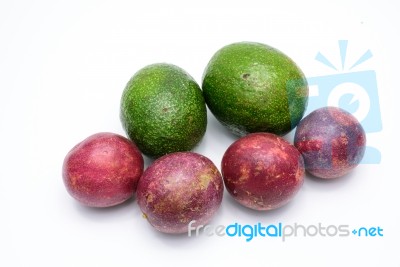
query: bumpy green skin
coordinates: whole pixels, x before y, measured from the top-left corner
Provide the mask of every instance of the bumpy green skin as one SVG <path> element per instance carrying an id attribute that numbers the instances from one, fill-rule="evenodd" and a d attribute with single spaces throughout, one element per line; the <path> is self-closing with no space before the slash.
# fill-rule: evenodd
<path id="1" fill-rule="evenodd" d="M 288 133 L 297 125 L 303 116 L 308 102 L 308 86 L 305 76 L 296 64 L 287 56 L 278 50 L 264 44 L 248 42 L 242 42 L 225 46 L 214 55 L 207 66 L 204 75 L 202 87 L 207 105 L 218 120 L 234 133 L 241 136 L 254 132 L 270 132 L 281 135 Z"/>
<path id="2" fill-rule="evenodd" d="M 143 154 L 153 158 L 157 158 L 163 155 L 174 152 L 191 150 L 202 138 L 206 130 L 207 121 L 206 106 L 201 90 L 199 86 L 190 75 L 180 68 L 174 65 L 161 63 L 147 66 L 140 70 L 130 79 L 122 95 L 120 115 L 123 126 L 127 134 L 137 145 Z"/>

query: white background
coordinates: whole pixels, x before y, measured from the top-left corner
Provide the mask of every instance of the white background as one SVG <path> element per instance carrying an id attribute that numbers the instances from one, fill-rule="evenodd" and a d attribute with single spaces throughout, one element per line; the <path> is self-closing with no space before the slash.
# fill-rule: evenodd
<path id="1" fill-rule="evenodd" d="M 400 43 L 398 39 L 399 19 L 397 1 L 233 1 L 117 1 L 1 1 L 0 8 L 0 266 L 143 266 L 206 266 L 249 265 L 268 266 L 400 266 L 399 241 L 400 236 L 399 181 L 394 128 L 394 102 L 398 93 L 398 67 Z M 274 46 L 294 59 L 308 77 L 338 73 L 314 60 L 319 51 L 340 67 L 338 43 L 340 39 L 349 40 L 347 60 L 352 63 L 369 48 L 374 57 L 359 66 L 356 70 L 376 70 L 383 127 L 381 132 L 367 135 L 368 143 L 382 152 L 382 164 L 361 165 L 348 176 L 332 181 L 323 181 L 306 177 L 304 186 L 292 202 L 279 210 L 268 212 L 255 212 L 239 206 L 225 193 L 221 208 L 210 224 L 230 224 L 236 222 L 247 224 L 263 223 L 344 224 L 356 227 L 381 226 L 384 237 L 313 238 L 307 237 L 290 238 L 285 242 L 271 238 L 257 238 L 247 243 L 243 238 L 170 236 L 158 233 L 143 219 L 135 199 L 117 207 L 100 210 L 82 207 L 68 195 L 62 182 L 61 169 L 64 157 L 71 147 L 91 134 L 102 131 L 109 131 L 124 135 L 119 119 L 119 100 L 125 84 L 134 73 L 145 65 L 158 62 L 173 63 L 185 69 L 200 83 L 204 68 L 215 51 L 227 44 L 239 41 L 256 41 Z M 223 152 L 235 140 L 209 113 L 208 131 L 196 151 L 210 157 L 219 168 Z M 292 141 L 293 133 L 285 137 Z"/>

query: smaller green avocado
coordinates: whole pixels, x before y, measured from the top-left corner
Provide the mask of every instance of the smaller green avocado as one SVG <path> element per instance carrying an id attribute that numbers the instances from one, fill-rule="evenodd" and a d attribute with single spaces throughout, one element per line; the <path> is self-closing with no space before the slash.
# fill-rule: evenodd
<path id="1" fill-rule="evenodd" d="M 156 158 L 173 152 L 184 151 L 188 151 L 195 147 L 205 134 L 207 123 L 207 114 L 205 101 L 200 87 L 190 75 L 182 69 L 172 64 L 159 63 L 147 66 L 138 71 L 130 80 L 127 84 L 122 94 L 120 110 L 120 117 L 123 127 L 130 139 L 136 143 L 142 153 L 152 158 Z"/>
<path id="2" fill-rule="evenodd" d="M 290 58 L 280 51 L 265 44 L 250 42 L 241 42 L 225 46 L 215 53 L 205 69 L 202 87 L 206 103 L 216 118 L 233 133 L 241 136 L 255 132 L 269 132 L 280 135 L 284 135 L 296 127 L 303 116 L 308 103 L 308 88 L 307 81 L 302 71 Z"/>

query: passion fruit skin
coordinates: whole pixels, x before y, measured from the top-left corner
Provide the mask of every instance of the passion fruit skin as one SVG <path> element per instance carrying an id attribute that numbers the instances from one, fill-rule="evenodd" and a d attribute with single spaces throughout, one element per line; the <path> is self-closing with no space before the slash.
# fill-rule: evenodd
<path id="1" fill-rule="evenodd" d="M 249 208 L 257 210 L 270 210 L 278 208 L 288 203 L 296 194 L 302 186 L 304 178 L 304 164 L 302 156 L 295 147 L 282 138 L 274 134 L 268 133 L 253 133 L 241 138 L 232 144 L 226 151 L 222 160 L 222 173 L 225 185 L 232 197 L 242 205 Z"/>
<path id="2" fill-rule="evenodd" d="M 136 190 L 138 181 L 143 172 L 144 165 L 144 161 L 141 153 L 134 143 L 125 137 L 112 133 L 98 133 L 88 137 L 71 149 L 65 157 L 62 170 L 63 180 L 66 188 L 70 195 L 84 205 L 92 207 L 108 207 L 117 205 L 127 200 L 133 196 Z"/>
<path id="3" fill-rule="evenodd" d="M 194 227 L 208 223 L 220 206 L 223 194 L 223 181 L 220 172 L 211 160 L 199 154 L 192 152 L 176 152 L 164 156 L 158 159 L 146 169 L 138 184 L 137 197 L 138 204 L 144 216 L 152 226 L 160 232 L 172 234 L 188 233 L 188 224 L 192 221 L 196 221 L 190 225 Z"/>
<path id="4" fill-rule="evenodd" d="M 361 161 L 365 153 L 366 139 L 365 131 L 359 121 L 350 113 L 340 108 L 334 107 L 323 107 L 312 112 L 303 119 L 297 127 L 294 140 L 294 144 L 303 156 L 305 163 L 306 170 L 311 174 L 319 178 L 330 179 L 344 176 L 357 166 Z"/>

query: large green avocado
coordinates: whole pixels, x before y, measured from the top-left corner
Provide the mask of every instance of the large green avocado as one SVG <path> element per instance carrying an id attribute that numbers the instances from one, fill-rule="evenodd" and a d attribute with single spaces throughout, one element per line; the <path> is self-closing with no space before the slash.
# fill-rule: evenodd
<path id="1" fill-rule="evenodd" d="M 120 117 L 123 126 L 130 139 L 135 142 L 143 154 L 153 158 L 157 158 L 163 155 L 174 152 L 191 150 L 202 138 L 206 130 L 207 121 L 206 106 L 200 87 L 189 74 L 175 65 L 160 63 L 147 66 L 137 72 L 130 80 L 126 86 L 121 99 Z"/>
<path id="2" fill-rule="evenodd" d="M 308 87 L 306 79 L 299 67 L 286 55 L 276 49 L 264 44 L 251 42 L 241 42 L 228 45 L 216 52 L 205 69 L 202 87 L 204 96 L 209 109 L 219 121 L 234 133 L 241 136 L 254 132 L 269 132 L 281 135 L 288 133 L 297 125 L 303 116 L 308 102 Z"/>

